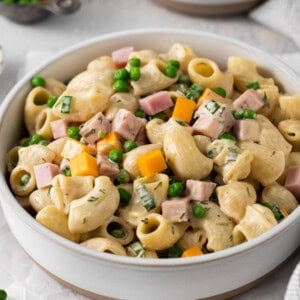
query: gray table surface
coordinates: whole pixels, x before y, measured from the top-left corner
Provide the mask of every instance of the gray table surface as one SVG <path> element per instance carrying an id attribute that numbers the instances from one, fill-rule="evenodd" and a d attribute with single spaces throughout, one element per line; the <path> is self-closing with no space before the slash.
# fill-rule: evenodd
<path id="1" fill-rule="evenodd" d="M 246 15 L 241 15 L 228 18 L 227 17 L 209 18 L 187 15 L 168 10 L 151 1 L 143 0 L 83 0 L 81 9 L 72 15 L 58 17 L 53 16 L 39 23 L 24 25 L 14 23 L 0 16 L 0 45 L 4 48 L 5 58 L 5 68 L 0 78 L 0 102 L 16 82 L 18 72 L 23 65 L 26 53 L 33 51 L 45 52 L 45 59 L 48 59 L 49 52 L 57 52 L 83 40 L 111 32 L 130 29 L 145 28 L 181 28 L 198 30 L 222 34 L 248 43 L 275 54 L 289 53 L 298 51 L 297 47 L 292 40 L 274 31 L 254 22 Z M 267 299 L 278 300 L 283 299 L 287 284 L 292 272 L 300 258 L 300 249 L 298 249 L 284 265 L 265 280 L 241 295 L 231 298 L 236 300 L 247 299 Z"/>

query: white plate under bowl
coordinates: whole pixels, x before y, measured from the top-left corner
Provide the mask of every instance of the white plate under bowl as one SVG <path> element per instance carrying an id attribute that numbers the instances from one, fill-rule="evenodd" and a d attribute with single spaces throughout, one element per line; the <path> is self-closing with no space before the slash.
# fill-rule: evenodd
<path id="1" fill-rule="evenodd" d="M 21 134 L 24 100 L 30 89 L 30 78 L 37 74 L 46 77 L 55 77 L 61 80 L 68 79 L 84 69 L 89 61 L 102 55 L 108 55 L 114 50 L 124 46 L 132 45 L 137 49 L 151 49 L 161 52 L 166 52 L 174 42 L 189 44 L 200 56 L 214 59 L 224 70 L 228 56 L 235 55 L 254 60 L 264 74 L 272 75 L 280 85 L 282 90 L 292 93 L 300 93 L 300 79 L 293 71 L 270 55 L 253 47 L 225 37 L 196 31 L 161 29 L 148 29 L 108 34 L 81 43 L 57 55 L 46 63 L 28 73 L 9 93 L 0 107 L 0 199 L 8 223 L 13 233 L 20 244 L 36 263 L 60 280 L 86 294 L 88 293 L 95 298 L 100 295 L 120 299 L 165 299 L 186 299 L 184 300 L 218 296 L 224 297 L 237 292 L 269 273 L 287 259 L 300 244 L 299 236 L 300 226 L 300 206 L 296 209 L 282 222 L 266 233 L 253 240 L 225 250 L 196 257 L 181 259 L 144 259 L 119 256 L 106 253 L 100 253 L 71 242 L 57 235 L 38 223 L 21 207 L 8 186 L 5 159 L 6 153 L 16 142 Z"/>
<path id="2" fill-rule="evenodd" d="M 257 5 L 265 0 L 153 0 L 157 3 L 175 11 L 202 16 L 224 16 L 242 13 L 244 13 L 252 9 Z"/>

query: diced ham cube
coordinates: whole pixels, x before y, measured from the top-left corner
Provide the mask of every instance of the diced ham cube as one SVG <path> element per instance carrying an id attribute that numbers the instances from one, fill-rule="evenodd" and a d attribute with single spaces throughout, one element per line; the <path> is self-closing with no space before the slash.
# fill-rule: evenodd
<path id="1" fill-rule="evenodd" d="M 213 100 L 205 100 L 195 113 L 195 116 L 199 118 L 196 121 L 192 126 L 195 132 L 217 139 L 222 133 L 229 131 L 234 124 L 235 120 L 233 116 L 230 109 L 224 104 L 219 103 Z"/>
<path id="2" fill-rule="evenodd" d="M 142 126 L 137 135 L 135 139 L 136 143 L 139 145 L 143 145 L 147 143 L 147 137 L 146 128 L 147 120 L 145 119 L 141 119 L 141 120 L 144 124 L 144 126 Z"/>
<path id="3" fill-rule="evenodd" d="M 58 166 L 54 164 L 47 162 L 42 164 L 36 165 L 34 167 L 34 172 L 36 180 L 37 186 L 39 188 L 43 188 L 51 185 L 51 182 L 54 177 L 60 173 L 60 170 Z"/>
<path id="4" fill-rule="evenodd" d="M 204 181 L 200 181 L 190 179 L 186 181 L 186 187 L 188 194 L 189 197 L 193 200 L 200 201 L 209 200 L 210 197 L 214 190 L 216 186 L 216 183 L 212 182 Z"/>
<path id="5" fill-rule="evenodd" d="M 189 201 L 188 198 L 176 198 L 178 199 L 167 200 L 163 202 L 162 203 L 162 214 L 163 216 L 167 221 L 171 223 L 182 222 L 187 222 L 189 219 L 189 214 L 188 205 Z"/>
<path id="6" fill-rule="evenodd" d="M 87 143 L 92 144 L 96 142 L 96 141 L 100 139 L 99 132 L 102 132 L 101 131 L 105 134 L 111 131 L 111 124 L 107 119 L 102 113 L 103 112 L 100 112 L 96 114 L 82 125 L 80 131 L 81 136 L 82 136 Z"/>
<path id="7" fill-rule="evenodd" d="M 172 100 L 167 91 L 162 91 L 155 93 L 144 98 L 140 99 L 140 104 L 145 113 L 149 115 L 153 115 L 160 112 L 165 110 L 173 106 L 174 104 Z"/>
<path id="8" fill-rule="evenodd" d="M 261 96 L 256 90 L 252 89 L 248 89 L 236 99 L 233 103 L 233 108 L 237 109 L 240 108 L 246 108 L 254 110 L 252 111 L 257 111 L 264 106 L 264 102 Z"/>
<path id="9" fill-rule="evenodd" d="M 137 117 L 131 112 L 125 109 L 120 109 L 115 116 L 112 122 L 112 130 L 116 132 L 123 138 L 127 140 L 135 140 L 135 139 L 142 128 L 145 127 L 145 123 L 143 119 Z"/>
<path id="10" fill-rule="evenodd" d="M 299 200 L 300 196 L 300 165 L 296 165 L 298 166 L 293 166 L 288 168 L 287 175 L 285 183 L 285 187 Z"/>
<path id="11" fill-rule="evenodd" d="M 97 157 L 97 162 L 100 176 L 106 176 L 110 177 L 111 180 L 114 181 L 119 173 L 119 168 L 118 164 L 110 160 L 105 156 L 100 154 L 98 154 Z"/>
<path id="12" fill-rule="evenodd" d="M 257 120 L 251 119 L 244 119 L 242 120 L 236 120 L 235 125 L 234 123 L 233 131 L 236 137 L 239 141 L 247 141 L 258 142 L 260 138 L 260 126 Z"/>
<path id="13" fill-rule="evenodd" d="M 125 67 L 128 61 L 130 54 L 134 51 L 134 47 L 130 46 L 126 47 L 124 47 L 117 50 L 113 51 L 111 55 L 114 62 L 117 68 L 120 68 Z"/>
<path id="14" fill-rule="evenodd" d="M 59 120 L 52 121 L 50 124 L 52 132 L 53 138 L 56 139 L 64 137 L 68 136 L 67 135 L 67 121 L 63 119 L 57 119 Z"/>

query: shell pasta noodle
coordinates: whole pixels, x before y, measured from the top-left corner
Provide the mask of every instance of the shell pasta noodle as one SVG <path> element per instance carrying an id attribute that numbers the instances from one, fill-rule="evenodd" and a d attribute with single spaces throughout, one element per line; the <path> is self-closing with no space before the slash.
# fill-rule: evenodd
<path id="1" fill-rule="evenodd" d="M 25 98 L 24 119 L 26 130 L 18 143 L 7 152 L 6 162 L 8 178 L 11 189 L 21 204 L 26 202 L 30 207 L 24 206 L 40 224 L 64 238 L 95 251 L 143 259 L 178 258 L 187 259 L 191 256 L 204 255 L 238 245 L 264 234 L 290 215 L 299 206 L 300 190 L 300 116 L 297 109 L 300 96 L 287 94 L 276 79 L 260 71 L 260 66 L 245 57 L 227 56 L 227 66 L 222 66 L 209 57 L 203 57 L 200 49 L 193 49 L 188 45 L 177 42 L 163 53 L 150 49 L 135 49 L 129 45 L 95 58 L 66 84 L 54 78 L 38 77 L 31 80 L 32 87 Z"/>

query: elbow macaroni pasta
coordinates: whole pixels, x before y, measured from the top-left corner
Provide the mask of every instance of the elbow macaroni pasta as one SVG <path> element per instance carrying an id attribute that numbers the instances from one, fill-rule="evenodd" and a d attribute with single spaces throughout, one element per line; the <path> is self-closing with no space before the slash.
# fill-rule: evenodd
<path id="1" fill-rule="evenodd" d="M 174 249 L 179 248 L 177 256 L 196 246 L 205 254 L 222 250 L 252 239 L 263 234 L 289 215 L 299 206 L 299 200 L 285 184 L 289 167 L 300 166 L 300 114 L 298 109 L 300 96 L 285 94 L 273 78 L 265 76 L 256 63 L 246 58 L 232 56 L 227 59 L 227 70 L 209 57 L 204 57 L 188 45 L 175 43 L 163 54 L 150 49 L 133 50 L 119 65 L 110 54 L 93 59 L 82 72 L 74 76 L 67 85 L 54 78 L 46 78 L 43 86 L 33 87 L 25 99 L 24 120 L 29 138 L 23 136 L 21 141 L 7 152 L 6 162 L 10 186 L 18 201 L 35 216 L 37 222 L 66 239 L 99 252 L 145 258 L 161 258 L 172 257 Z M 255 89 L 258 100 L 261 104 L 259 109 L 251 108 L 252 99 L 248 100 L 249 109 L 236 109 L 234 101 L 249 89 Z M 208 128 L 201 133 L 194 127 L 197 118 L 206 118 Z M 255 119 L 255 138 L 246 137 L 251 128 L 236 125 L 253 124 L 242 119 Z M 151 96 L 161 91 L 169 98 L 168 109 L 161 109 L 165 101 Z M 123 119 L 114 120 L 120 108 L 124 112 Z M 50 95 L 58 99 L 51 108 L 48 102 Z M 232 126 L 227 126 L 225 108 L 231 118 Z M 187 102 L 178 109 L 179 97 Z M 41 173 L 35 172 L 35 165 L 41 165 Z M 47 182 L 42 188 L 38 181 Z M 201 105 L 202 114 L 196 112 Z M 122 88 L 116 86 L 121 80 Z M 124 136 L 133 136 L 131 141 Z M 83 126 L 86 133 L 81 136 Z"/>

